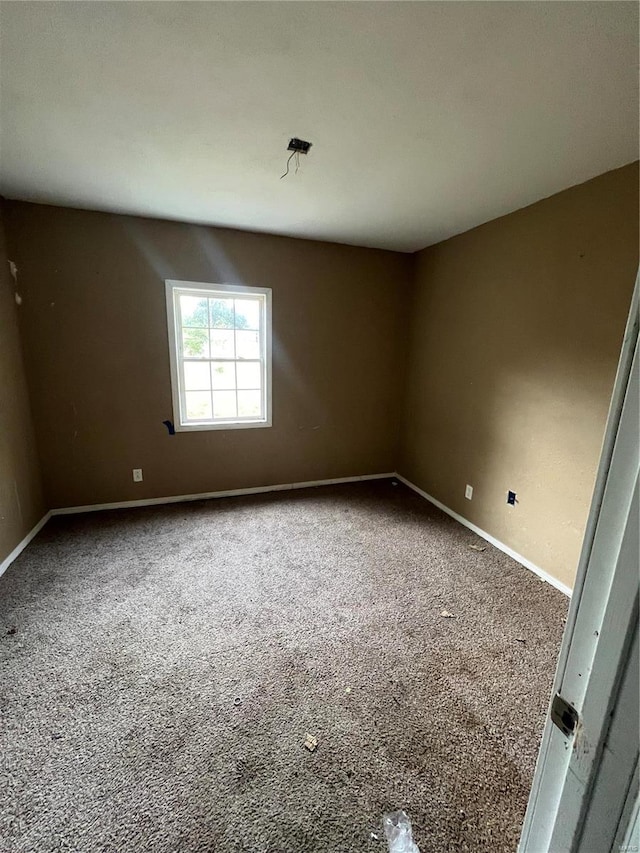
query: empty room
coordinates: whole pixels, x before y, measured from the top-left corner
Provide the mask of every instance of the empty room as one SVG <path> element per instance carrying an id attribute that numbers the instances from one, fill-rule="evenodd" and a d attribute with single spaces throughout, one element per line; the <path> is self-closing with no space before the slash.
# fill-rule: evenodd
<path id="1" fill-rule="evenodd" d="M 638 784 L 638 3 L 629 2 L 40 2 L 0 0 L 0 853 L 349 853 L 601 853 L 639 849 Z"/>

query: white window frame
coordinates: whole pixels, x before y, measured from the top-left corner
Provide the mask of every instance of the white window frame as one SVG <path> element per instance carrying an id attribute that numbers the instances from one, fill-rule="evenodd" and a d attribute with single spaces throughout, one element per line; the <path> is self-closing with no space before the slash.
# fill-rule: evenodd
<path id="1" fill-rule="evenodd" d="M 259 428 L 272 426 L 272 350 L 271 289 L 241 285 L 235 285 L 175 280 L 165 280 L 168 338 L 169 342 L 170 368 L 174 423 L 175 432 L 185 432 L 209 430 Z M 261 296 L 262 312 L 261 321 L 263 348 L 260 359 L 262 362 L 263 418 L 237 418 L 188 422 L 183 416 L 183 402 L 182 374 L 181 363 L 183 356 L 179 349 L 179 343 L 182 339 L 180 328 L 180 311 L 178 303 L 178 296 L 185 293 L 193 296 L 200 294 L 209 298 L 218 293 L 223 298 L 246 295 Z"/>

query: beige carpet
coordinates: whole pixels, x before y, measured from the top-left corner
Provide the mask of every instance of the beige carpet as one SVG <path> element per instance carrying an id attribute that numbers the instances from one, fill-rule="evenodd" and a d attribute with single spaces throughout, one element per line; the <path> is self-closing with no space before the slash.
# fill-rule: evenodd
<path id="1" fill-rule="evenodd" d="M 402 807 L 410 814 L 421 853 L 516 851 L 567 606 L 566 598 L 491 546 L 479 553 L 468 546 L 482 541 L 403 486 L 379 482 L 53 519 L 0 580 L 1 850 L 24 853 L 233 852 L 270 853 L 383 853 L 382 813 Z M 303 748 L 307 732 L 318 739 L 314 753 Z"/>

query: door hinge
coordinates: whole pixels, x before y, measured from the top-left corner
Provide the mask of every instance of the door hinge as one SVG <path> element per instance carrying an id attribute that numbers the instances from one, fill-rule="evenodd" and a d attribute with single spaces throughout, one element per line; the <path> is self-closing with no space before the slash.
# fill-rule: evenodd
<path id="1" fill-rule="evenodd" d="M 575 733 L 579 720 L 579 715 L 575 708 L 571 705 L 558 693 L 554 697 L 551 707 L 551 720 L 567 738 Z"/>

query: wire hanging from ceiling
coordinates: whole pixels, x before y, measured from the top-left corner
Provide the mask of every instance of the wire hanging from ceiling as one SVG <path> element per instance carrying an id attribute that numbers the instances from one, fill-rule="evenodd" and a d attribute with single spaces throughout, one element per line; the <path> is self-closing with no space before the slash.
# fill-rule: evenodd
<path id="1" fill-rule="evenodd" d="M 280 180 L 286 177 L 289 173 L 290 164 L 291 160 L 295 155 L 296 153 L 294 150 L 289 157 L 286 164 L 286 169 L 285 173 L 280 176 Z"/>
<path id="2" fill-rule="evenodd" d="M 286 163 L 286 171 L 280 176 L 280 180 L 286 177 L 290 172 L 290 165 L 293 158 L 295 157 L 295 174 L 297 174 L 300 168 L 300 154 L 307 154 L 312 145 L 310 142 L 294 137 L 290 139 L 287 150 L 291 152 Z"/>

